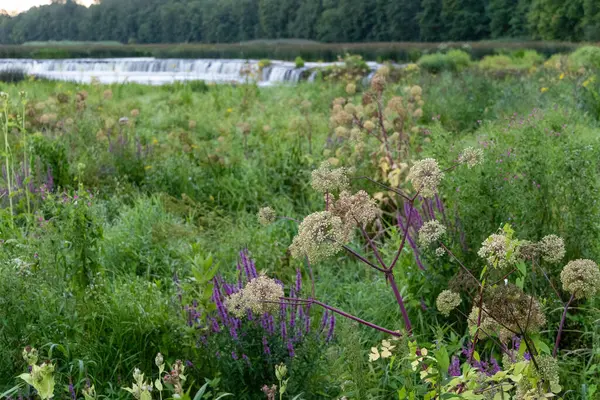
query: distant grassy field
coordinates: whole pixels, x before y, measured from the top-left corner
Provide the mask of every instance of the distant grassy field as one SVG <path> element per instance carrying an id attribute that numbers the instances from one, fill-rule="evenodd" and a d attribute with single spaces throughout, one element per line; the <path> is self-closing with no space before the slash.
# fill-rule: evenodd
<path id="1" fill-rule="evenodd" d="M 102 42 L 85 44 L 74 42 L 31 42 L 21 46 L 8 45 L 0 47 L 0 58 L 38 58 L 42 59 L 71 58 L 147 57 L 168 58 L 239 58 L 258 59 L 267 58 L 293 61 L 298 55 L 306 61 L 332 61 L 345 53 L 357 54 L 368 60 L 379 61 L 389 60 L 394 61 L 414 61 L 424 54 L 435 52 L 441 49 L 454 48 L 464 49 L 477 59 L 490 54 L 521 49 L 533 49 L 546 56 L 571 51 L 580 44 L 565 42 L 506 41 L 458 42 L 436 43 L 398 42 L 359 43 L 323 43 L 295 40 L 284 40 L 280 41 L 257 41 L 229 44 L 166 44 L 128 45 Z"/>

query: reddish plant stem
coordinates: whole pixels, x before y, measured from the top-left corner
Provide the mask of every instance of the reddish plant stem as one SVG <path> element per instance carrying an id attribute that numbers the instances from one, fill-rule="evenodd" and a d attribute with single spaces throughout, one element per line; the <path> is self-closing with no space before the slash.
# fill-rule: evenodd
<path id="1" fill-rule="evenodd" d="M 374 244 L 370 237 L 363 227 L 355 218 L 356 221 L 360 228 L 360 230 L 362 234 L 367 240 L 369 245 L 373 251 L 375 256 L 377 260 L 381 266 L 382 269 L 387 269 L 387 267 L 380 254 L 377 248 Z"/>
<path id="2" fill-rule="evenodd" d="M 398 250 L 393 261 L 392 262 L 389 268 L 391 272 L 395 266 L 404 247 L 408 234 L 408 232 L 410 225 L 413 213 L 413 208 L 414 200 L 412 200 L 408 203 L 410 204 L 410 209 L 409 214 L 407 218 L 407 222 L 404 231 L 402 240 Z"/>
<path id="3" fill-rule="evenodd" d="M 344 311 L 324 303 L 315 299 L 307 299 L 293 298 L 283 297 L 279 299 L 286 301 L 286 304 L 304 303 L 305 304 L 315 304 L 340 315 L 344 317 L 357 322 L 361 324 L 366 326 L 391 335 L 396 337 L 400 337 L 401 333 L 380 326 L 355 316 Z"/>
<path id="4" fill-rule="evenodd" d="M 391 286 L 399 306 L 404 320 L 405 328 L 410 336 L 412 336 L 412 326 L 407 312 L 404 303 L 404 301 L 399 291 L 392 271 L 388 270 L 386 273 L 386 276 Z"/>
<path id="5" fill-rule="evenodd" d="M 358 253 L 347 245 L 343 245 L 342 247 L 351 254 L 364 263 L 369 266 L 381 272 L 386 272 L 387 270 L 379 267 L 374 264 Z"/>
<path id="6" fill-rule="evenodd" d="M 559 345 L 561 338 L 568 309 L 575 297 L 575 294 L 572 294 L 568 302 L 565 304 L 563 312 L 559 326 L 559 330 L 558 330 L 552 355 L 555 359 L 556 358 L 558 350 Z"/>
<path id="7" fill-rule="evenodd" d="M 395 193 L 403 198 L 408 201 L 411 201 L 411 198 L 406 195 L 398 190 L 394 188 L 390 187 L 371 178 L 366 176 L 359 176 L 352 179 L 364 179 L 369 181 L 377 185 Z"/>
<path id="8" fill-rule="evenodd" d="M 479 331 L 480 325 L 481 327 L 483 304 L 483 298 L 484 286 L 480 284 L 479 299 L 479 308 L 478 312 L 477 329 L 473 338 L 473 346 L 472 344 L 473 352 L 470 354 L 469 359 L 469 363 L 471 363 L 472 359 L 478 339 Z"/>
<path id="9" fill-rule="evenodd" d="M 387 155 L 390 165 L 390 169 L 394 165 L 392 153 L 388 140 L 388 136 L 387 131 L 384 125 L 383 116 L 383 112 L 382 95 L 383 94 L 379 93 L 376 100 L 377 107 L 378 121 L 380 126 Z"/>
<path id="10" fill-rule="evenodd" d="M 451 256 L 455 259 L 464 271 L 469 275 L 477 282 L 480 287 L 482 287 L 482 283 L 473 275 L 469 269 L 465 267 L 462 263 L 450 250 L 447 246 L 445 246 L 443 242 L 439 242 L 440 246 Z"/>
<path id="11" fill-rule="evenodd" d="M 532 260 L 532 265 L 540 270 L 550 285 L 557 296 L 557 297 L 561 302 L 564 305 L 565 304 L 561 297 L 560 293 L 558 291 L 555 286 L 552 282 L 543 268 L 539 264 L 534 261 L 536 260 Z"/>

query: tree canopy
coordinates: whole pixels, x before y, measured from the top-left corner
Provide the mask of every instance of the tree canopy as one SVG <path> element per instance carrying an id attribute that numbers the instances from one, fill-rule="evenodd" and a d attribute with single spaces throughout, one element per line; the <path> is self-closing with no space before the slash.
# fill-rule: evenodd
<path id="1" fill-rule="evenodd" d="M 52 4 L 33 8 L 15 16 L 0 13 L 0 44 L 18 44 L 30 41 L 118 41 L 124 43 L 172 43 L 195 42 L 223 43 L 262 39 L 276 39 L 295 38 L 332 42 L 392 41 L 455 41 L 506 38 L 580 41 L 585 40 L 600 40 L 600 6 L 597 0 L 449 0 L 98 0 L 89 9 L 71 0 L 55 0 Z"/>

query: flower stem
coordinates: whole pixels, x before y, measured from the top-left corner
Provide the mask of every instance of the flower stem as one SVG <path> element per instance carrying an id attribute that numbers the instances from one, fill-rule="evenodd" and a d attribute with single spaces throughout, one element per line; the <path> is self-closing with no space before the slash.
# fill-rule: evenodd
<path id="1" fill-rule="evenodd" d="M 405 307 L 404 301 L 399 291 L 392 271 L 388 271 L 386 275 L 391 286 L 399 306 L 402 314 L 406 330 L 411 337 L 412 335 L 412 325 Z"/>
<path id="2" fill-rule="evenodd" d="M 552 355 L 556 358 L 560 341 L 564 326 L 568 309 L 573 300 L 574 300 L 575 294 L 572 294 L 568 302 L 565 304 L 563 312 L 559 326 L 559 330 L 558 330 Z"/>

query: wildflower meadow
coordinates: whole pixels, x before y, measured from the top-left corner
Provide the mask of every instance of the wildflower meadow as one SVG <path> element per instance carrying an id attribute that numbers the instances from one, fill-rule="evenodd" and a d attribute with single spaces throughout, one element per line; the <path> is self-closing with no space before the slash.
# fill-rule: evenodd
<path id="1" fill-rule="evenodd" d="M 214 84 L 194 80 L 149 86 L 132 83 L 68 83 L 15 75 L 0 82 L 1 179 L 0 196 L 0 399 L 138 399 L 265 399 L 269 400 L 354 399 L 472 399 L 600 399 L 600 78 L 600 47 L 585 46 L 548 58 L 531 50 L 508 51 L 473 60 L 468 52 L 456 48 L 427 54 L 410 64 L 383 63 L 373 71 L 360 56 L 348 54 L 296 84 L 260 85 L 261 73 L 248 68 L 243 82 Z"/>

